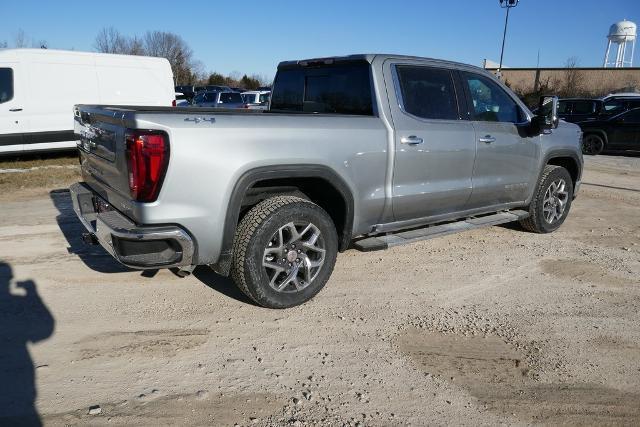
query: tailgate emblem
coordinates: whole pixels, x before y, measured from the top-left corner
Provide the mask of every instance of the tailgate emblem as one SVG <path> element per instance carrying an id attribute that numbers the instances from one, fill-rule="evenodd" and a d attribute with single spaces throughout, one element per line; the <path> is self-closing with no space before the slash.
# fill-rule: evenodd
<path id="1" fill-rule="evenodd" d="M 215 118 L 211 117 L 188 117 L 183 120 L 185 121 L 192 121 L 196 123 L 196 124 L 202 121 L 207 121 L 211 123 L 215 123 Z"/>

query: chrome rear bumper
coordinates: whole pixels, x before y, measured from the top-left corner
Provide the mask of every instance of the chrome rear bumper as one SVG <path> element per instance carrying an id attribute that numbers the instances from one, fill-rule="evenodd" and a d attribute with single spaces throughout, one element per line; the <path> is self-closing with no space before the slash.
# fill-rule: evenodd
<path id="1" fill-rule="evenodd" d="M 148 269 L 192 266 L 194 253 L 194 244 L 190 235 L 178 226 L 138 226 L 125 216 L 113 208 L 84 183 L 76 183 L 71 186 L 70 190 L 74 211 L 84 226 L 100 245 L 117 260 L 128 267 L 139 269 Z"/>

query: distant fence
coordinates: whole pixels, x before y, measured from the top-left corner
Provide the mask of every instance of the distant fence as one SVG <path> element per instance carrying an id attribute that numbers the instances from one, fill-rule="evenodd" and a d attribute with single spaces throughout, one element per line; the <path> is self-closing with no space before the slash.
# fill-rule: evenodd
<path id="1" fill-rule="evenodd" d="M 640 91 L 640 66 L 631 68 L 503 68 L 501 72 L 503 80 L 516 92 L 520 94 L 525 94 L 537 92 L 541 90 L 550 89 L 565 96 L 601 96 L 612 92 L 629 91 Z M 497 69 L 488 67 L 487 70 L 495 73 Z"/>

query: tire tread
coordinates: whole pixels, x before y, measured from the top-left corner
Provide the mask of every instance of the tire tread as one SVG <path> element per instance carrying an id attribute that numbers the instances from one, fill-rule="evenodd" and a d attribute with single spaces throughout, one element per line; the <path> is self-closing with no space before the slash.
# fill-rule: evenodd
<path id="1" fill-rule="evenodd" d="M 546 165 L 537 183 L 537 187 L 529 208 L 529 217 L 526 218 L 519 221 L 520 225 L 525 229 L 531 232 L 542 233 L 545 231 L 540 227 L 541 219 L 538 210 L 538 203 L 541 202 L 544 195 L 542 193 L 546 191 L 546 186 L 543 185 L 550 174 L 559 169 L 565 169 L 560 166 L 554 165 Z"/>
<path id="2" fill-rule="evenodd" d="M 250 241 L 259 226 L 275 212 L 284 206 L 297 203 L 309 204 L 315 206 L 315 204 L 305 199 L 294 196 L 275 196 L 262 201 L 250 209 L 240 222 L 237 228 L 234 239 L 233 248 L 233 254 L 231 270 L 231 276 L 233 280 L 242 292 L 253 301 L 261 305 L 258 296 L 253 294 L 248 284 L 245 273 L 247 252 Z"/>

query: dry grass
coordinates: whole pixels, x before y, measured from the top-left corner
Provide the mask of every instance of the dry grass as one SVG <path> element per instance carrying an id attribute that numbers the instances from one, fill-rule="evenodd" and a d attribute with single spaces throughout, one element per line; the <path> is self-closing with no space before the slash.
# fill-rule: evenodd
<path id="1" fill-rule="evenodd" d="M 36 169 L 23 172 L 0 173 L 0 200 L 9 200 L 41 195 L 55 189 L 65 188 L 81 179 L 79 164 L 75 154 L 66 154 L 64 155 L 51 155 L 44 157 L 12 158 L 0 159 L 0 169 L 26 169 L 38 167 L 45 167 L 41 169 Z M 58 169 L 50 166 L 64 166 Z"/>
<path id="2" fill-rule="evenodd" d="M 77 154 L 74 152 L 66 152 L 63 154 L 55 154 L 36 156 L 35 155 L 19 157 L 5 157 L 7 158 L 0 157 L 0 169 L 23 169 L 35 167 L 39 167 L 57 165 L 78 165 L 79 163 Z"/>

